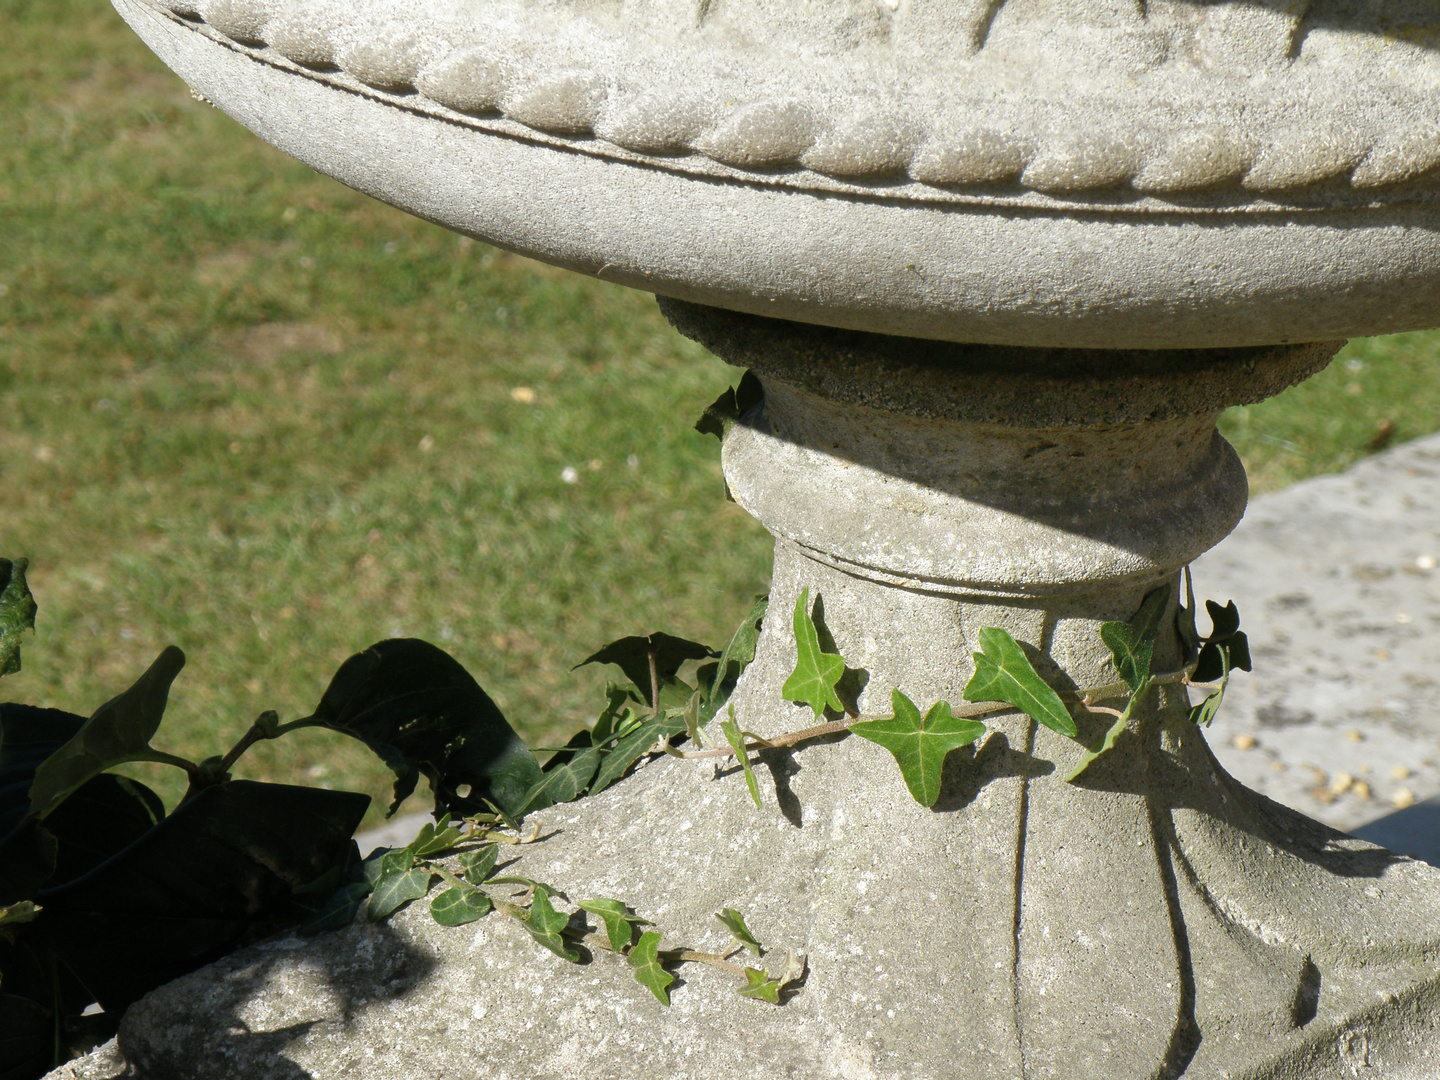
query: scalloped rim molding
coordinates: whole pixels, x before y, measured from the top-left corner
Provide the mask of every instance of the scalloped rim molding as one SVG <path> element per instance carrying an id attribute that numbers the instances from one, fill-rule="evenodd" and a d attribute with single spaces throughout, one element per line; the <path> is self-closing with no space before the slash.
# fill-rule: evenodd
<path id="1" fill-rule="evenodd" d="M 524 20 L 503 9 L 486 26 L 404 22 L 357 8 L 345 24 L 325 25 L 312 17 L 326 8 L 282 5 L 275 0 L 146 0 L 173 19 L 261 62 L 399 107 L 489 132 L 676 172 L 886 200 L 1142 212 L 1286 211 L 1427 201 L 1440 197 L 1440 108 L 1416 89 L 1402 96 L 1392 80 L 1384 99 L 1356 72 L 1344 92 L 1366 103 L 1339 123 L 1308 121 L 1299 111 L 1318 112 L 1315 77 L 1275 74 L 1256 86 L 1168 67 L 1148 84 L 1080 91 L 1062 101 L 975 86 L 937 106 L 905 91 L 906 73 L 895 64 L 831 59 L 800 72 L 755 62 L 772 54 L 712 51 L 701 57 L 608 33 L 586 18 Z M 1074 117 L 1086 117 L 1088 130 L 1075 130 Z"/>

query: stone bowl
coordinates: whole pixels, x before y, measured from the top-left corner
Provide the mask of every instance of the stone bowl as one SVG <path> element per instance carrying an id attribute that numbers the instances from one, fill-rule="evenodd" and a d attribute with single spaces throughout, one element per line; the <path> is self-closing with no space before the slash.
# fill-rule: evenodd
<path id="1" fill-rule="evenodd" d="M 562 4 L 531 0 L 114 0 L 122 16 L 193 89 L 272 144 L 357 189 L 455 230 L 547 262 L 679 299 L 756 314 L 895 335 L 1016 346 L 1146 349 L 1235 347 L 1337 339 L 1440 325 L 1440 53 L 1440 6 L 1418 0 L 1202 3 L 1197 0 L 600 0 Z"/>

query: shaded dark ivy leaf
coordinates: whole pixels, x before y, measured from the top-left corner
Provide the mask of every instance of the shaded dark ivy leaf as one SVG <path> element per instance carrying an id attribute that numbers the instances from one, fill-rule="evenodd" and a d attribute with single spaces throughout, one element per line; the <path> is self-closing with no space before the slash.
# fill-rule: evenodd
<path id="1" fill-rule="evenodd" d="M 818 718 L 827 708 L 842 713 L 845 708 L 835 689 L 846 672 L 843 660 L 838 654 L 827 653 L 822 650 L 817 627 L 811 613 L 808 586 L 797 598 L 793 614 L 793 626 L 797 652 L 796 666 L 781 688 L 784 700 L 807 704 Z"/>
<path id="2" fill-rule="evenodd" d="M 1161 619 L 1170 601 L 1171 587 L 1166 584 L 1146 594 L 1137 613 L 1128 623 L 1108 622 L 1102 624 L 1100 631 L 1101 638 L 1110 651 L 1116 671 L 1133 693 L 1139 693 L 1150 679 L 1153 650 Z"/>
<path id="3" fill-rule="evenodd" d="M 594 663 L 612 664 L 618 667 L 642 694 L 645 701 L 650 702 L 652 695 L 651 658 L 653 653 L 656 679 L 662 688 L 675 683 L 678 670 L 688 660 L 710 659 L 718 655 L 710 648 L 700 643 L 662 633 L 655 633 L 648 636 L 629 636 L 610 643 L 577 664 L 576 668 Z M 682 704 L 690 696 L 688 687 L 677 703 Z"/>
<path id="4" fill-rule="evenodd" d="M 55 1060 L 56 1029 L 51 1013 L 35 999 L 0 991 L 0 1080 L 32 1080 L 43 1075 L 60 1063 Z"/>
<path id="5" fill-rule="evenodd" d="M 1054 690 L 1042 679 L 1018 644 L 1003 628 L 987 627 L 979 631 L 980 652 L 974 654 L 975 672 L 963 691 L 965 699 L 971 701 L 1002 701 L 1023 712 L 1039 723 L 1068 737 L 1075 737 L 1077 730 L 1073 718 Z"/>
<path id="6" fill-rule="evenodd" d="M 28 559 L 13 560 L 0 559 L 0 676 L 18 673 L 21 669 L 21 641 L 26 630 L 33 631 L 37 607 L 26 583 Z"/>
<path id="7" fill-rule="evenodd" d="M 483 892 L 473 887 L 453 886 L 438 894 L 431 902 L 430 913 L 435 922 L 444 926 L 460 926 L 476 921 L 488 914 L 493 906 L 491 899 Z"/>
<path id="8" fill-rule="evenodd" d="M 649 989 L 662 1005 L 670 1006 L 668 988 L 674 981 L 674 976 L 661 965 L 658 956 L 658 948 L 662 934 L 652 931 L 643 933 L 627 955 L 627 960 L 637 981 Z"/>
<path id="9" fill-rule="evenodd" d="M 371 748 L 396 775 L 391 814 L 414 789 L 420 775 L 425 775 L 434 793 L 436 817 L 461 817 L 486 810 L 487 799 L 511 814 L 542 774 L 537 759 L 509 725 L 493 702 L 463 667 L 440 648 L 418 639 L 385 640 L 348 659 L 335 675 L 310 720 L 316 724 L 355 737 Z M 463 785 L 470 785 L 467 795 L 457 794 Z"/>
<path id="10" fill-rule="evenodd" d="M 41 944 L 53 950 L 92 992 L 107 1012 L 118 1012 L 153 988 L 248 943 L 295 924 L 310 913 L 295 897 L 304 887 L 333 878 L 353 855 L 352 835 L 370 800 L 354 793 L 233 780 L 198 792 L 134 843 L 78 879 L 35 894 L 44 916 L 26 929 Z"/>
<path id="11" fill-rule="evenodd" d="M 725 390 L 711 405 L 706 408 L 694 426 L 695 430 L 703 434 L 711 434 L 722 440 L 731 426 L 750 410 L 764 401 L 763 389 L 758 378 L 748 370 L 743 373 L 737 386 Z"/>
<path id="12" fill-rule="evenodd" d="M 182 651 L 169 645 L 131 687 L 96 710 L 75 735 L 36 768 L 30 792 L 31 812 L 43 819 L 89 778 L 123 763 L 156 759 L 149 743 L 158 728 L 166 706 L 169 688 L 186 661 Z"/>
<path id="13" fill-rule="evenodd" d="M 935 703 L 922 717 L 917 706 L 897 688 L 892 693 L 893 717 L 851 724 L 849 731 L 889 750 L 896 760 L 907 788 L 914 799 L 924 806 L 933 806 L 939 797 L 944 760 L 952 750 L 970 744 L 987 730 L 980 721 L 954 717 L 948 702 Z"/>
<path id="14" fill-rule="evenodd" d="M 1208 683 L 1220 680 L 1231 670 L 1251 671 L 1252 667 L 1247 636 L 1239 630 L 1240 616 L 1233 600 L 1223 608 L 1214 601 L 1206 600 L 1206 608 L 1212 622 L 1212 632 L 1204 639 L 1194 672 L 1191 677 L 1192 681 Z M 1222 646 L 1226 654 L 1223 658 L 1221 652 Z"/>
<path id="15" fill-rule="evenodd" d="M 341 929 L 350 925 L 371 891 L 369 882 L 350 882 L 333 891 L 318 908 L 297 927 L 301 933 L 311 934 Z"/>

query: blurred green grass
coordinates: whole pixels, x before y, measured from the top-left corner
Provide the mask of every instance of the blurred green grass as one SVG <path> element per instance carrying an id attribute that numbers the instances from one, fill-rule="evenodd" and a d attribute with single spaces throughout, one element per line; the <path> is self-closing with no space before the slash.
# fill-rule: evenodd
<path id="1" fill-rule="evenodd" d="M 223 751 L 265 707 L 303 716 L 343 658 L 377 638 L 413 634 L 442 644 L 476 674 L 528 740 L 551 742 L 593 716 L 604 672 L 569 667 L 607 639 L 657 629 L 718 641 L 768 582 L 769 539 L 723 496 L 715 443 L 690 431 L 690 421 L 735 375 L 667 327 L 649 297 L 571 275 L 451 235 L 356 194 L 283 157 L 198 100 L 135 39 L 103 0 L 0 0 L 7 59 L 0 76 L 7 135 L 0 143 L 0 469 L 5 511 L 0 554 L 29 557 L 41 610 L 38 633 L 6 695 L 85 713 L 130 682 L 167 642 L 190 653 L 158 743 L 191 758 Z M 1222 424 L 1262 491 L 1345 466 L 1366 453 L 1387 423 L 1396 441 L 1440 428 L 1440 337 L 1421 334 L 1355 343 L 1326 373 L 1268 403 L 1228 413 Z M 243 774 L 387 793 L 387 773 L 359 745 L 310 731 L 250 752 Z M 159 783 L 173 800 L 178 777 Z"/>

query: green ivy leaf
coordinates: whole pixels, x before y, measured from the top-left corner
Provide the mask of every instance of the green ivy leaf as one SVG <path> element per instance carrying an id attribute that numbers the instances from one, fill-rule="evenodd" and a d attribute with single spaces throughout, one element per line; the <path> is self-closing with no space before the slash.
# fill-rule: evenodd
<path id="1" fill-rule="evenodd" d="M 21 641 L 25 630 L 33 631 L 37 607 L 26 583 L 28 559 L 12 560 L 0 559 L 0 676 L 18 673 L 21 669 Z"/>
<path id="2" fill-rule="evenodd" d="M 443 926 L 460 926 L 476 921 L 488 914 L 493 906 L 491 898 L 479 889 L 462 886 L 452 886 L 437 895 L 431 902 L 430 913 L 435 922 Z"/>
<path id="3" fill-rule="evenodd" d="M 1190 721 L 1200 726 L 1209 726 L 1218 712 L 1223 702 L 1230 675 L 1228 651 L 1224 646 L 1215 646 L 1220 657 L 1221 675 L 1219 688 L 1189 710 Z"/>
<path id="4" fill-rule="evenodd" d="M 623 953 L 631 944 L 634 934 L 634 928 L 639 925 L 649 925 L 648 921 L 635 914 L 622 901 L 606 898 L 580 900 L 578 906 L 600 919 L 605 928 L 608 941 L 612 949 L 617 953 Z"/>
<path id="5" fill-rule="evenodd" d="M 954 717 L 948 702 L 939 702 L 932 706 L 922 718 L 917 706 L 899 689 L 892 690 L 893 717 L 851 724 L 850 731 L 889 750 L 895 758 L 910 794 L 922 805 L 933 806 L 939 797 L 943 764 L 950 751 L 969 744 L 985 732 L 986 726 L 979 721 Z"/>
<path id="6" fill-rule="evenodd" d="M 782 686 L 782 697 L 786 700 L 809 705 L 817 717 L 822 715 L 827 707 L 839 713 L 844 711 L 844 706 L 836 692 L 836 687 L 844 676 L 845 668 L 843 660 L 839 655 L 824 653 L 820 644 L 818 631 L 809 609 L 809 590 L 807 586 L 797 599 L 793 617 L 794 633 L 797 651 L 796 667 Z"/>
<path id="7" fill-rule="evenodd" d="M 1023 651 L 1008 632 L 1001 628 L 987 627 L 979 631 L 980 652 L 974 654 L 975 672 L 963 691 L 965 699 L 971 701 L 1002 701 L 1022 711 L 1038 722 L 1072 739 L 1078 733 L 1074 720 L 1057 694 L 1039 675 Z"/>
<path id="8" fill-rule="evenodd" d="M 1154 646 L 1161 619 L 1170 599 L 1171 587 L 1168 583 L 1146 594 L 1138 612 L 1128 623 L 1108 622 L 1101 626 L 1100 633 L 1102 640 L 1109 649 L 1117 672 L 1133 693 L 1140 693 L 1149 682 Z"/>
<path id="9" fill-rule="evenodd" d="M 367 909 L 367 918 L 372 922 L 381 920 L 411 901 L 424 897 L 429 890 L 432 872 L 428 867 L 414 867 L 410 869 L 386 874 L 376 880 Z"/>
<path id="10" fill-rule="evenodd" d="M 677 735 L 686 730 L 683 714 L 677 715 L 663 714 L 659 717 L 652 717 L 639 723 L 604 756 L 589 789 L 589 795 L 597 794 L 625 774 L 636 761 L 650 752 L 659 740 Z"/>
<path id="11" fill-rule="evenodd" d="M 709 712 L 702 724 L 715 715 L 728 699 L 745 668 L 754 659 L 758 638 L 769 601 L 768 594 L 757 597 L 751 608 L 722 651 L 711 681 L 703 687 L 705 692 L 703 705 Z"/>
<path id="12" fill-rule="evenodd" d="M 418 859 L 422 859 L 451 850 L 461 839 L 464 833 L 461 829 L 447 824 L 443 827 L 431 822 L 426 822 L 405 849 Z"/>
<path id="13" fill-rule="evenodd" d="M 20 901 L 9 906 L 0 908 L 0 926 L 8 924 L 18 924 L 32 922 L 38 915 L 41 909 L 31 901 Z"/>
<path id="14" fill-rule="evenodd" d="M 145 672 L 129 689 L 102 705 L 76 733 L 37 768 L 30 790 L 31 813 L 42 820 L 63 802 L 65 798 L 92 777 L 112 767 L 129 762 L 155 760 L 160 756 L 148 745 L 157 730 L 166 706 L 169 688 L 186 661 L 182 651 L 172 646 L 166 648 Z"/>
<path id="15" fill-rule="evenodd" d="M 1094 749 L 1087 749 L 1077 764 L 1064 778 L 1066 782 L 1074 782 L 1098 758 L 1112 749 L 1117 739 L 1128 728 L 1129 714 L 1128 708 L 1121 716 L 1116 718 L 1106 732 L 1099 747 Z"/>
<path id="16" fill-rule="evenodd" d="M 414 857 L 408 849 L 402 848 L 378 849 L 370 854 L 363 862 L 362 869 L 369 886 L 373 889 L 380 879 L 400 873 L 411 868 L 414 864 Z"/>
<path id="17" fill-rule="evenodd" d="M 576 733 L 569 744 L 547 762 L 540 778 L 523 796 L 515 813 L 522 815 L 574 800 L 584 794 L 596 774 L 602 758 L 602 750 L 592 744 L 592 734 L 583 730 Z"/>
<path id="18" fill-rule="evenodd" d="M 481 885 L 493 872 L 498 856 L 499 845 L 494 843 L 484 845 L 478 849 L 461 855 L 459 861 L 464 879 L 474 885 Z"/>
<path id="19" fill-rule="evenodd" d="M 716 917 L 726 929 L 730 931 L 737 943 L 742 945 L 755 956 L 763 956 L 763 948 L 749 929 L 742 913 L 732 908 L 724 908 Z"/>
<path id="20" fill-rule="evenodd" d="M 675 977 L 662 967 L 658 958 L 658 948 L 662 934 L 652 931 L 644 932 L 627 955 L 627 960 L 637 981 L 650 990 L 662 1005 L 670 1006 L 668 989 Z"/>
<path id="21" fill-rule="evenodd" d="M 736 759 L 743 772 L 747 787 L 757 809 L 762 807 L 758 784 L 745 747 L 744 738 L 734 714 L 733 705 L 728 709 L 728 717 L 721 725 L 721 730 L 735 754 Z"/>
<path id="22" fill-rule="evenodd" d="M 773 979 L 763 970 L 750 967 L 745 967 L 747 985 L 737 991 L 741 997 L 767 1001 L 779 1005 L 782 985 L 778 979 Z"/>
<path id="23" fill-rule="evenodd" d="M 538 943 L 569 962 L 578 963 L 581 958 L 577 950 L 568 945 L 562 935 L 569 922 L 569 916 L 553 907 L 550 891 L 542 885 L 535 885 L 532 901 L 523 924 Z"/>

